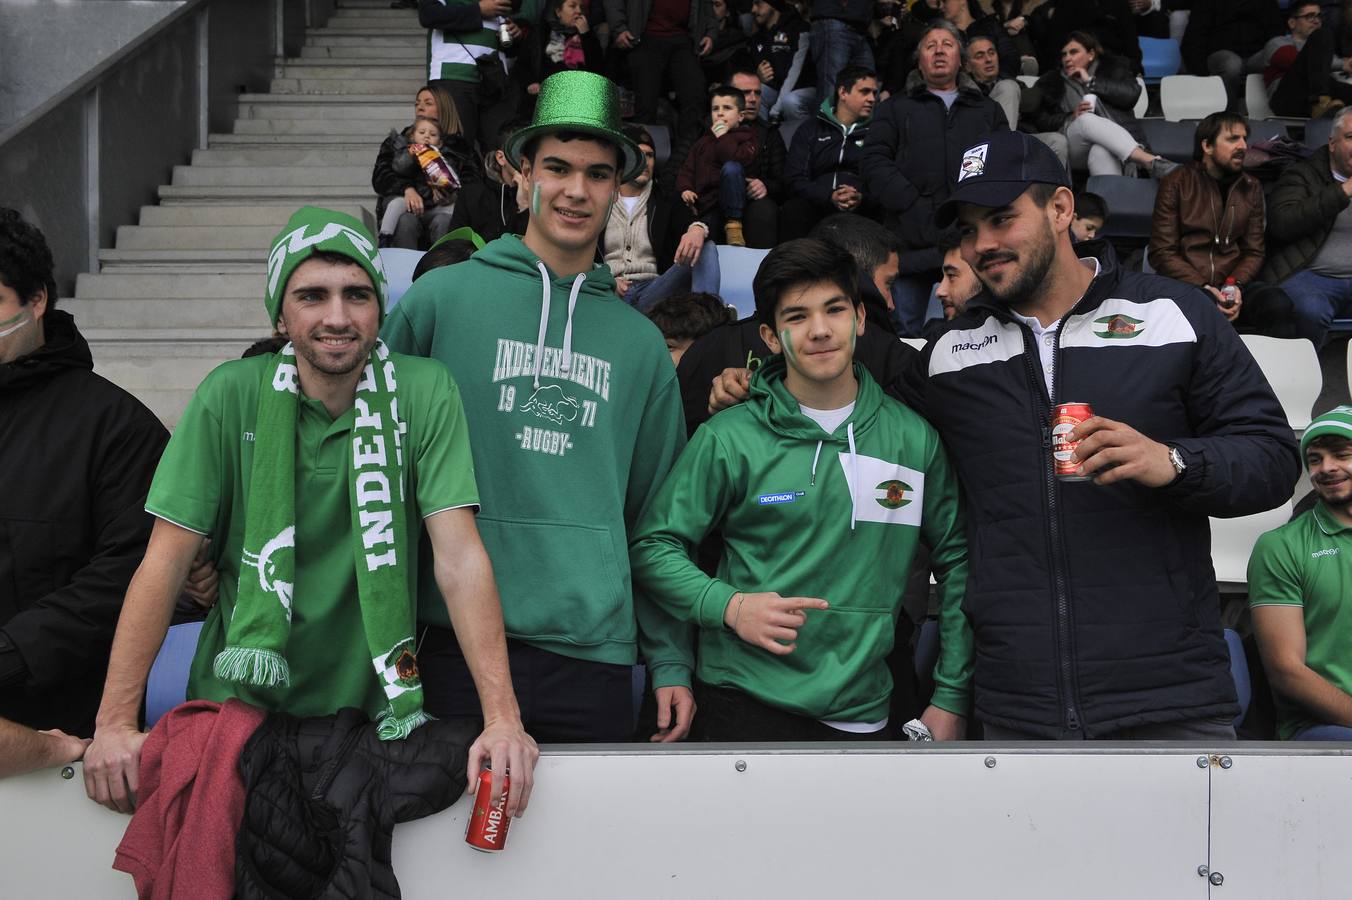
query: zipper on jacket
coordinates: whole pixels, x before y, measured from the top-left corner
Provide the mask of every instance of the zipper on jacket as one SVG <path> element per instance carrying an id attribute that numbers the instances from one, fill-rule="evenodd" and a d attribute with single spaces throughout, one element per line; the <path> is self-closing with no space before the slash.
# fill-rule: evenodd
<path id="1" fill-rule="evenodd" d="M 324 763 L 311 794 L 311 801 L 322 801 L 334 779 L 354 746 L 361 736 L 362 728 L 352 728 L 344 738 L 337 753 Z"/>
<path id="2" fill-rule="evenodd" d="M 1040 369 L 1040 352 L 1029 328 L 1022 326 L 1024 333 L 1026 370 L 1037 399 L 1045 398 L 1045 405 L 1038 404 L 1040 416 L 1037 426 L 1042 437 L 1042 467 L 1044 494 L 1047 501 L 1050 548 L 1049 560 L 1052 567 L 1057 620 L 1058 666 L 1061 683 L 1064 720 L 1069 731 L 1079 732 L 1080 726 L 1070 650 L 1069 596 L 1061 557 L 1063 548 L 1058 509 L 1058 487 L 1052 463 L 1050 427 L 1051 411 L 1055 404 L 1057 363 L 1059 358 L 1061 326 L 1057 328 L 1053 338 L 1052 370 L 1049 386 Z"/>

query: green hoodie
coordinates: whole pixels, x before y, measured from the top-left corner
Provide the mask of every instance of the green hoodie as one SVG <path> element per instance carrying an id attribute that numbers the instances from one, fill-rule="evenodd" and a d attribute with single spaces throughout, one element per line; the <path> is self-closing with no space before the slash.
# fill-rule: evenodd
<path id="1" fill-rule="evenodd" d="M 776 355 L 754 375 L 748 402 L 718 414 L 699 428 L 639 524 L 631 550 L 637 584 L 673 614 L 701 625 L 697 677 L 704 683 L 738 689 L 767 704 L 822 720 L 872 722 L 887 718 L 892 681 L 885 659 L 891 650 L 910 565 L 919 539 L 929 545 L 941 602 L 941 652 L 935 671 L 934 705 L 966 715 L 971 671 L 972 633 L 961 606 L 967 575 L 967 554 L 957 481 L 934 429 L 912 410 L 887 397 L 858 363 L 853 366 L 860 385 L 852 415 L 829 436 L 806 415 L 784 385 L 785 361 Z M 737 591 L 823 598 L 829 610 L 808 610 L 793 653 L 779 657 L 743 641 L 722 622 L 727 603 Z M 687 552 L 713 530 L 721 529 L 726 546 L 714 579 L 691 563 Z"/>
<path id="2" fill-rule="evenodd" d="M 508 635 L 564 656 L 616 664 L 633 664 L 640 648 L 658 687 L 689 683 L 692 660 L 691 630 L 632 592 L 626 536 L 685 444 L 679 386 L 662 336 L 655 325 L 617 298 L 611 273 L 603 265 L 572 278 L 558 278 L 514 235 L 493 241 L 466 262 L 428 272 L 415 283 L 389 315 L 381 335 L 396 352 L 435 357 L 449 368 L 463 398 L 481 502 L 477 525 L 493 566 Z M 420 584 L 420 619 L 445 626 L 450 625 L 428 564 Z"/>

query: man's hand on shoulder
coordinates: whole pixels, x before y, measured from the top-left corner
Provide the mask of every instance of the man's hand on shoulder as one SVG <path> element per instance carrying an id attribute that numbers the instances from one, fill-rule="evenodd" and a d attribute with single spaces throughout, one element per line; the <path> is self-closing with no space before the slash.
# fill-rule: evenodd
<path id="1" fill-rule="evenodd" d="M 477 788 L 479 774 L 485 764 L 489 764 L 493 773 L 491 799 L 495 805 L 501 793 L 503 772 L 510 772 L 510 783 L 506 814 L 519 817 L 526 810 L 533 786 L 533 771 L 539 756 L 539 749 L 534 739 L 525 731 L 519 718 L 508 719 L 500 718 L 486 721 L 483 732 L 470 747 L 467 766 L 467 793 L 473 793 Z"/>
<path id="2" fill-rule="evenodd" d="M 1148 487 L 1162 487 L 1171 483 L 1178 474 L 1170 459 L 1168 445 L 1150 439 L 1126 424 L 1095 415 L 1080 424 L 1071 432 L 1070 438 L 1080 442 L 1074 453 L 1074 459 L 1080 463 L 1079 473 L 1093 476 L 1095 484 L 1106 485 L 1125 480 L 1134 480 Z"/>
<path id="3" fill-rule="evenodd" d="M 142 747 L 148 735 L 137 730 L 134 725 L 96 727 L 95 736 L 84 752 L 84 780 L 88 796 L 96 802 L 117 812 L 130 813 L 134 810 L 139 782 L 139 766 Z"/>
<path id="4" fill-rule="evenodd" d="M 654 694 L 656 699 L 658 731 L 649 738 L 650 742 L 674 742 L 686 739 L 697 708 L 690 688 L 680 685 L 656 688 Z"/>
<path id="5" fill-rule="evenodd" d="M 749 396 L 749 388 L 750 370 L 745 368 L 728 368 L 713 379 L 708 405 L 708 412 L 712 415 L 745 401 Z"/>

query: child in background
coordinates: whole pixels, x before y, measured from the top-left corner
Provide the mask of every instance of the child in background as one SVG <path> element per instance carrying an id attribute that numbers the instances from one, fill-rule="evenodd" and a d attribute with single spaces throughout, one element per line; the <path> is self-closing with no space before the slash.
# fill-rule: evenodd
<path id="1" fill-rule="evenodd" d="M 460 178 L 439 150 L 442 139 L 441 129 L 434 118 L 419 116 L 408 130 L 408 144 L 404 153 L 396 152 L 390 162 L 394 173 L 413 182 L 402 194 L 385 198 L 387 203 L 381 222 L 379 243 L 383 246 L 399 246 L 394 237 L 401 217 L 408 215 L 415 217 L 426 227 L 429 242 L 433 243 L 449 230 L 457 192 L 460 188 Z"/>
<path id="2" fill-rule="evenodd" d="M 757 151 L 756 132 L 740 122 L 745 103 L 743 93 L 724 85 L 711 93 L 711 128 L 697 139 L 682 164 L 676 182 L 682 201 L 691 207 L 697 217 L 712 229 L 722 225 L 726 243 L 732 246 L 745 246 L 742 217 L 746 202 L 746 180 L 760 175 L 754 169 Z"/>
<path id="3" fill-rule="evenodd" d="M 720 325 L 735 322 L 737 318 L 735 310 L 725 305 L 718 295 L 702 292 L 693 292 L 673 296 L 660 301 L 645 313 L 663 334 L 674 365 L 678 365 L 683 354 L 696 340 Z"/>
<path id="4" fill-rule="evenodd" d="M 1085 191 L 1081 191 L 1074 194 L 1074 218 L 1072 224 L 1072 233 L 1075 241 L 1085 241 L 1095 239 L 1103 228 L 1108 215 L 1106 201 L 1099 195 Z"/>

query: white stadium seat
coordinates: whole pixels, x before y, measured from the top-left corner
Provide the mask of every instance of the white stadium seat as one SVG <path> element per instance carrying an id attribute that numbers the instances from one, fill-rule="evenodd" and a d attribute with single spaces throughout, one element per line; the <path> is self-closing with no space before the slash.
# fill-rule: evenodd
<path id="1" fill-rule="evenodd" d="M 1255 543 L 1262 534 L 1283 525 L 1290 519 L 1294 504 L 1289 500 L 1280 507 L 1263 513 L 1237 518 L 1211 518 L 1211 551 L 1217 582 L 1233 584 L 1244 584 L 1247 580 L 1247 569 L 1249 558 Z"/>
<path id="2" fill-rule="evenodd" d="M 1311 410 L 1322 389 L 1322 373 L 1315 350 L 1309 341 L 1301 339 L 1285 339 L 1254 335 L 1242 335 L 1242 339 L 1253 355 L 1278 398 L 1293 430 L 1299 433 L 1307 427 L 1311 420 Z"/>
<path id="3" fill-rule="evenodd" d="M 719 295 L 725 304 L 732 306 L 737 310 L 740 319 L 755 313 L 755 306 L 752 283 L 761 262 L 768 253 L 768 249 L 729 246 L 720 244 L 717 248 L 720 272 L 720 282 Z"/>
<path id="4" fill-rule="evenodd" d="M 1209 114 L 1226 109 L 1227 99 L 1224 84 L 1221 78 L 1217 76 L 1171 75 L 1162 79 L 1160 89 L 1161 104 L 1164 118 L 1171 121 L 1178 121 L 1186 119 L 1202 119 Z"/>
<path id="5" fill-rule="evenodd" d="M 1263 119 L 1272 118 L 1273 114 L 1262 74 L 1256 73 L 1247 75 L 1246 82 L 1246 101 L 1248 118 Z"/>
<path id="6" fill-rule="evenodd" d="M 1017 77 L 1024 87 L 1029 88 L 1033 87 L 1036 83 L 1039 76 L 1035 75 L 1019 75 Z"/>
<path id="7" fill-rule="evenodd" d="M 1140 86 L 1140 92 L 1136 103 L 1133 110 L 1135 117 L 1139 119 L 1144 118 L 1148 110 L 1149 98 L 1144 79 L 1141 76 L 1137 76 L 1137 81 Z"/>

